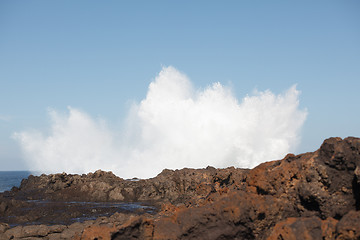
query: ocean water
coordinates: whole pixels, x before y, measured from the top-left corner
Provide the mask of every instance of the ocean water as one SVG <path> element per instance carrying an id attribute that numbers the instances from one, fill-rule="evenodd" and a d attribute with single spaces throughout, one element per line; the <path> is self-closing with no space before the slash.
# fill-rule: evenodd
<path id="1" fill-rule="evenodd" d="M 19 187 L 22 180 L 22 179 L 26 178 L 33 173 L 29 172 L 30 171 L 0 171 L 0 192 L 3 192 L 9 190 L 14 186 Z"/>

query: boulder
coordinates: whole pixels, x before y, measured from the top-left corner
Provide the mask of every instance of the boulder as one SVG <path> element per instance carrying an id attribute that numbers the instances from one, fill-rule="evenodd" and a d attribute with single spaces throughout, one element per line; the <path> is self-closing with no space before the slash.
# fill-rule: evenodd
<path id="1" fill-rule="evenodd" d="M 337 239 L 341 240 L 356 239 L 360 239 L 360 211 L 351 211 L 345 215 L 338 223 L 336 226 L 337 235 Z"/>

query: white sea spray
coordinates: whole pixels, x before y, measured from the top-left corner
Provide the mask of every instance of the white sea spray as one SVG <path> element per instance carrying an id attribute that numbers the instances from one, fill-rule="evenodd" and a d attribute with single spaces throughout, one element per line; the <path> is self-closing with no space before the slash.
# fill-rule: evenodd
<path id="1" fill-rule="evenodd" d="M 132 106 L 121 132 L 117 132 L 108 126 L 104 120 L 94 119 L 84 112 L 72 107 L 68 107 L 68 114 L 62 115 L 54 110 L 48 110 L 51 117 L 51 131 L 47 134 L 37 131 L 25 131 L 14 133 L 14 137 L 20 144 L 29 168 L 48 173 L 62 172 L 75 173 L 85 173 L 99 169 L 110 170 L 124 178 L 138 177 L 143 178 L 153 177 L 165 168 L 176 169 L 185 167 L 202 168 L 207 166 L 222 167 L 234 166 L 236 167 L 251 168 L 264 161 L 281 158 L 290 151 L 294 151 L 300 140 L 300 131 L 307 114 L 306 110 L 299 109 L 299 92 L 294 85 L 283 94 L 275 95 L 269 90 L 249 95 L 239 101 L 232 93 L 231 89 L 217 82 L 202 90 L 194 89 L 189 79 L 182 73 L 172 67 L 164 67 L 149 87 L 146 97 L 140 102 Z"/>

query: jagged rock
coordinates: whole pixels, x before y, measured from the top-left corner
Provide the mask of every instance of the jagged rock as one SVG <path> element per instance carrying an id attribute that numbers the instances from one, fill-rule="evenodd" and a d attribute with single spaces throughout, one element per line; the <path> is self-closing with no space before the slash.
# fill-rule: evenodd
<path id="1" fill-rule="evenodd" d="M 264 239 L 275 235 L 276 240 L 281 230 L 283 239 L 333 239 L 339 232 L 341 223 L 349 211 L 358 209 L 358 185 L 354 185 L 355 171 L 360 162 L 359 145 L 360 140 L 355 138 L 349 138 L 342 140 L 338 138 L 332 138 L 325 141 L 318 151 L 297 156 L 291 155 L 286 156 L 282 161 L 275 161 L 264 163 L 249 172 L 245 179 L 239 182 L 224 181 L 229 190 L 224 193 L 224 189 L 211 194 L 204 200 L 197 201 L 188 206 L 168 207 L 160 219 L 153 222 L 153 239 L 189 239 L 199 237 L 210 239 L 224 239 L 228 238 L 249 239 Z M 356 224 L 337 237 L 347 234 L 356 239 Z M 339 224 L 335 231 L 335 224 L 340 219 Z M 129 226 L 120 231 L 129 231 Z M 285 221 L 281 224 L 276 226 L 280 221 Z M 271 236 L 270 235 L 275 226 L 275 230 Z"/>
<path id="2" fill-rule="evenodd" d="M 143 180 L 124 180 L 109 172 L 98 171 L 84 175 L 55 174 L 51 175 L 31 176 L 22 182 L 21 187 L 0 195 L 0 221 L 4 222 L 10 215 L 15 223 L 22 223 L 36 221 L 59 222 L 64 221 L 65 217 L 75 218 L 82 214 L 90 214 L 94 212 L 109 213 L 95 207 L 85 210 L 73 203 L 68 206 L 54 204 L 54 200 L 59 202 L 86 201 L 102 201 L 147 202 L 157 206 L 162 205 L 159 212 L 154 215 L 146 214 L 145 210 L 128 213 L 115 214 L 110 217 L 101 217 L 94 221 L 88 221 L 67 226 L 20 226 L 4 230 L 1 236 L 26 237 L 42 237 L 52 239 L 68 238 L 87 239 L 129 239 L 133 238 L 148 239 L 330 239 L 360 239 L 359 223 L 360 219 L 360 139 L 350 137 L 345 139 L 337 138 L 326 139 L 318 151 L 297 155 L 289 154 L 282 160 L 263 163 L 251 170 L 234 168 L 218 169 L 211 167 L 200 169 L 164 170 L 154 178 Z M 40 209 L 29 199 L 48 201 L 53 204 Z M 62 215 L 55 209 L 66 209 Z M 17 209 L 31 209 L 26 212 Z"/>
<path id="3" fill-rule="evenodd" d="M 259 194 L 275 196 L 285 198 L 294 203 L 298 206 L 298 210 L 302 215 L 307 216 L 316 215 L 322 218 L 331 217 L 339 219 L 345 214 L 356 206 L 359 207 L 358 190 L 358 186 L 354 186 L 354 172 L 356 166 L 360 166 L 359 139 L 353 138 L 347 138 L 343 140 L 336 138 L 331 138 L 325 141 L 320 149 L 313 153 L 309 153 L 296 156 L 287 157 L 281 161 L 275 161 L 262 164 L 250 171 L 247 182 L 250 186 L 254 186 Z"/>
<path id="4" fill-rule="evenodd" d="M 37 199 L 63 201 L 124 201 L 128 202 L 137 201 L 161 201 L 165 200 L 182 202 L 183 201 L 199 195 L 197 187 L 201 184 L 213 184 L 217 183 L 221 186 L 228 184 L 240 183 L 243 179 L 248 170 L 231 168 L 223 169 L 217 169 L 210 167 L 206 169 L 199 169 L 165 170 L 156 177 L 151 179 L 134 181 L 121 179 L 110 172 L 99 171 L 85 175 L 60 174 L 56 174 L 36 176 L 30 176 L 22 181 L 21 185 L 17 191 L 7 193 L 11 198 L 22 200 L 32 200 Z M 202 192 L 206 196 L 209 192 Z"/>

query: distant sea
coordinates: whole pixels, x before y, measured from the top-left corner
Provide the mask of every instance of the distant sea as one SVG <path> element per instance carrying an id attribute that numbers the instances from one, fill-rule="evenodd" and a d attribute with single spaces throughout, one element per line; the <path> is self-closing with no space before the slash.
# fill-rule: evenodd
<path id="1" fill-rule="evenodd" d="M 0 171 L 0 192 L 3 192 L 9 190 L 14 186 L 19 187 L 22 180 L 22 179 L 26 178 L 33 173 L 29 172 L 30 171 Z"/>

